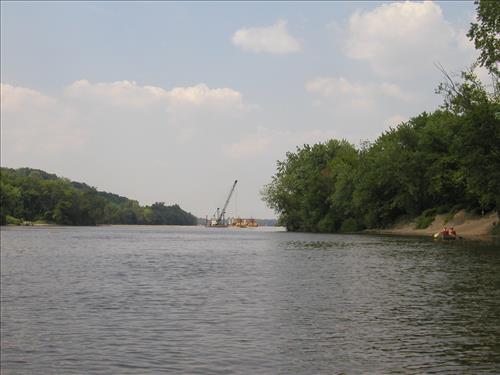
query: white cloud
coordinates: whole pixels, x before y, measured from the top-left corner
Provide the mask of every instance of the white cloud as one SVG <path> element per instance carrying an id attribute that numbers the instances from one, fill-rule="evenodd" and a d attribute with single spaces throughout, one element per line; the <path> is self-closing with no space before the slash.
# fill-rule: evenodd
<path id="1" fill-rule="evenodd" d="M 21 111 L 27 106 L 41 108 L 46 107 L 54 103 L 54 99 L 44 95 L 37 91 L 32 89 L 22 87 L 18 87 L 3 83 L 0 84 L 1 102 L 1 106 L 2 112 L 7 111 Z"/>
<path id="2" fill-rule="evenodd" d="M 388 76 L 399 76 L 424 72 L 433 69 L 433 63 L 439 61 L 446 65 L 452 65 L 458 61 L 471 61 L 474 51 L 471 45 L 464 39 L 463 30 L 456 30 L 444 17 L 440 6 L 436 3 L 428 1 L 420 2 L 413 2 L 408 1 L 384 4 L 371 11 L 354 13 L 349 19 L 348 30 L 348 36 L 345 44 L 347 53 L 351 58 L 368 62 L 376 73 Z"/>
<path id="3" fill-rule="evenodd" d="M 306 83 L 306 90 L 311 93 L 343 105 L 347 104 L 355 108 L 367 108 L 371 107 L 379 100 L 383 97 L 394 100 L 403 101 L 409 100 L 412 96 L 403 91 L 398 85 L 385 82 L 378 84 L 371 83 L 365 84 L 352 82 L 342 77 L 321 77 L 312 80 Z"/>
<path id="4" fill-rule="evenodd" d="M 126 80 L 122 81 L 98 83 L 91 83 L 84 79 L 73 82 L 67 87 L 64 93 L 66 97 L 81 99 L 90 99 L 98 103 L 119 107 L 140 108 L 144 108 L 153 104 L 157 104 L 166 99 L 167 93 L 164 89 L 152 86 L 140 86 L 135 82 Z"/>
<path id="5" fill-rule="evenodd" d="M 167 96 L 170 106 L 190 106 L 199 107 L 206 106 L 213 109 L 218 109 L 218 110 L 230 108 L 240 110 L 244 110 L 252 108 L 252 106 L 244 104 L 242 94 L 239 92 L 229 88 L 220 88 L 210 89 L 206 84 L 200 84 L 190 87 L 177 87 L 167 92 Z"/>
<path id="6" fill-rule="evenodd" d="M 176 87 L 170 90 L 166 90 L 160 87 L 146 85 L 142 86 L 133 81 L 125 81 L 97 83 L 91 83 L 86 80 L 79 80 L 68 86 L 65 90 L 65 95 L 71 98 L 82 99 L 98 104 L 137 109 L 142 109 L 158 105 L 171 112 L 181 109 L 195 109 L 199 108 L 210 109 L 217 111 L 230 109 L 235 110 L 245 110 L 252 107 L 243 103 L 243 97 L 241 93 L 229 88 L 216 88 L 212 89 L 202 83 L 187 87 Z"/>
<path id="7" fill-rule="evenodd" d="M 301 43 L 295 38 L 288 33 L 287 26 L 287 22 L 283 20 L 279 20 L 274 25 L 266 27 L 244 28 L 240 29 L 233 34 L 232 39 L 233 44 L 246 51 L 257 52 L 264 52 L 276 54 L 283 54 L 301 51 Z"/>
<path id="8" fill-rule="evenodd" d="M 73 150 L 83 146 L 86 141 L 86 135 L 84 130 L 74 126 L 73 122 L 75 114 L 71 109 L 66 107 L 58 100 L 32 89 L 5 84 L 1 84 L 1 115 L 2 125 L 1 130 L 2 154 L 11 151 L 18 154 L 26 154 L 32 152 L 55 154 L 64 151 Z"/>
<path id="9" fill-rule="evenodd" d="M 146 142 L 151 142 L 144 130 L 161 134 L 160 142 L 168 139 L 170 144 L 183 145 L 191 142 L 197 137 L 205 137 L 210 133 L 218 134 L 222 131 L 236 131 L 231 125 L 240 120 L 255 106 L 246 104 L 241 93 L 230 88 L 210 88 L 204 83 L 186 87 L 174 87 L 170 91 L 156 86 L 140 85 L 132 81 L 125 81 L 92 83 L 86 80 L 78 80 L 63 89 L 60 95 L 51 97 L 32 89 L 5 84 L 1 84 L 2 156 L 6 156 L 6 160 L 21 160 L 31 154 L 35 160 L 48 153 L 54 155 L 76 150 L 91 143 L 100 143 L 107 139 L 113 139 L 113 147 L 118 147 L 120 140 L 131 136 Z"/>
<path id="10" fill-rule="evenodd" d="M 226 144 L 223 150 L 224 154 L 233 159 L 254 159 L 261 157 L 267 160 L 283 157 L 287 151 L 293 150 L 298 146 L 305 144 L 313 144 L 326 141 L 339 135 L 334 131 L 328 131 L 316 129 L 312 130 L 298 130 L 294 131 L 270 129 L 263 127 L 258 127 L 257 131 L 245 134 L 243 138 L 233 143 Z"/>

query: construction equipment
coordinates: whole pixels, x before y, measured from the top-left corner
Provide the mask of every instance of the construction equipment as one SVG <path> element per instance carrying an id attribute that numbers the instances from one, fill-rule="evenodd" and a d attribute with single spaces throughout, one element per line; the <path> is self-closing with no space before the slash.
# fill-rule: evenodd
<path id="1" fill-rule="evenodd" d="M 210 222 L 209 226 L 214 226 L 223 227 L 227 226 L 227 225 L 225 221 L 225 213 L 231 197 L 235 189 L 236 185 L 238 181 L 236 180 L 235 180 L 223 207 L 219 212 L 219 208 L 217 208 L 217 212 L 215 218 L 215 219 Z"/>

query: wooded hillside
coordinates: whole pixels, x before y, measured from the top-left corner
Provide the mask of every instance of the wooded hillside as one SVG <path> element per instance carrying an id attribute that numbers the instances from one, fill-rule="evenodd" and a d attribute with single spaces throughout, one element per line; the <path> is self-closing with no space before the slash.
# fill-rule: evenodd
<path id="1" fill-rule="evenodd" d="M 167 206 L 162 202 L 157 202 L 150 206 L 140 206 L 138 202 L 112 193 L 100 191 L 83 183 L 71 181 L 37 169 L 23 168 L 18 169 L 0 168 L 0 220 L 2 225 L 24 221 L 34 222 L 38 221 L 66 225 L 128 224 L 151 224 L 196 225 L 196 217 L 184 211 L 177 205 Z"/>

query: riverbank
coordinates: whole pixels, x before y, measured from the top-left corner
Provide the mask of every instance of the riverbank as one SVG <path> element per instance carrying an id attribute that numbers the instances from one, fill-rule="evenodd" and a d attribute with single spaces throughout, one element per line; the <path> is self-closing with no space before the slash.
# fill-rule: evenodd
<path id="1" fill-rule="evenodd" d="M 474 238 L 493 235 L 493 231 L 499 224 L 500 220 L 497 212 L 492 212 L 482 216 L 476 216 L 469 214 L 462 209 L 450 218 L 449 215 L 437 215 L 434 220 L 427 228 L 421 229 L 417 229 L 415 220 L 408 222 L 402 222 L 397 224 L 391 228 L 378 230 L 367 230 L 368 233 L 386 234 L 408 236 L 431 236 L 443 229 L 443 227 L 453 227 L 459 236 L 466 238 Z"/>

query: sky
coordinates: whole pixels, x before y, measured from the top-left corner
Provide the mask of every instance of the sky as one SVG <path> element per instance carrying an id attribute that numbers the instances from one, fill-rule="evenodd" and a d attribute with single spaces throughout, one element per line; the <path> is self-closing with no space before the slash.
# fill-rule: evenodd
<path id="1" fill-rule="evenodd" d="M 37 168 L 148 204 L 160 201 L 175 204 L 200 217 L 210 216 L 223 204 L 234 180 L 239 179 L 236 193 L 229 206 L 228 216 L 273 218 L 276 214 L 262 203 L 260 192 L 276 171 L 276 160 L 282 160 L 298 146 L 326 141 L 332 138 L 348 140 L 355 145 L 374 140 L 386 130 L 422 112 L 436 110 L 443 100 L 434 91 L 443 76 L 434 65 L 440 62 L 450 73 L 459 72 L 472 64 L 478 54 L 465 34 L 475 16 L 474 2 L 89 2 L 39 2 L 1 1 L 1 165 L 10 168 L 26 167 Z"/>

